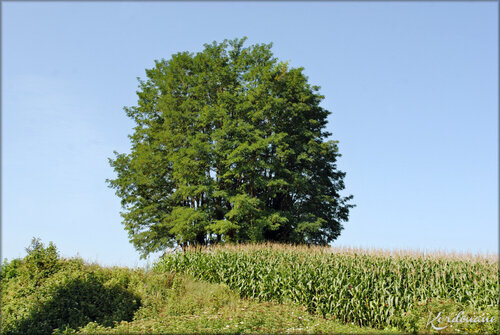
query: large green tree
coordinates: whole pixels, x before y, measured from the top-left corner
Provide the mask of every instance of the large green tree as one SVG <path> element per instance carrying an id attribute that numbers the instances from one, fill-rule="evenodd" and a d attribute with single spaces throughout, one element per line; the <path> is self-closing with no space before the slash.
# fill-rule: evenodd
<path id="1" fill-rule="evenodd" d="M 245 38 L 204 45 L 204 51 L 195 54 L 184 52 L 176 53 L 168 60 L 156 61 L 154 68 L 146 70 L 147 80 L 140 80 L 137 105 L 124 110 L 136 123 L 131 139 L 131 153 L 117 155 L 109 161 L 118 176 L 108 183 L 122 200 L 123 222 L 133 244 L 144 255 L 176 245 L 205 245 L 219 242 L 274 241 L 294 243 L 327 244 L 339 236 L 343 221 L 347 221 L 352 196 L 342 197 L 339 193 L 344 187 L 343 179 L 345 174 L 337 169 L 336 160 L 339 156 L 337 142 L 325 140 L 332 134 L 325 131 L 329 112 L 320 106 L 323 96 L 317 93 L 320 87 L 310 85 L 301 68 L 292 68 L 272 56 L 271 45 L 261 44 L 244 47 Z"/>

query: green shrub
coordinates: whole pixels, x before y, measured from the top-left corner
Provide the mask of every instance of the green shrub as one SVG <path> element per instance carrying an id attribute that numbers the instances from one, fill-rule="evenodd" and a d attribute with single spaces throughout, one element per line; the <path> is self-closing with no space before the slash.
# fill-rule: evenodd
<path id="1" fill-rule="evenodd" d="M 134 313 L 140 306 L 140 298 L 128 287 L 129 281 L 124 271 L 110 271 L 93 266 L 88 266 L 80 259 L 67 260 L 59 258 L 56 247 L 51 243 L 47 248 L 38 240 L 34 239 L 31 246 L 27 249 L 28 254 L 24 259 L 9 263 L 2 270 L 2 334 L 9 334 L 21 333 L 26 334 L 52 333 L 56 329 L 76 329 L 94 321 L 106 326 L 111 326 L 116 322 L 123 320 L 132 320 Z"/>
<path id="2" fill-rule="evenodd" d="M 0 280 L 8 280 L 17 276 L 19 266 L 21 265 L 21 260 L 19 259 L 14 259 L 9 262 L 6 258 L 1 266 L 0 275 Z"/>
<path id="3" fill-rule="evenodd" d="M 39 286 L 42 281 L 58 271 L 60 267 L 59 256 L 56 247 L 51 241 L 46 249 L 38 238 L 33 238 L 30 246 L 26 250 L 28 254 L 25 259 L 25 263 L 28 271 L 28 275 L 30 280 L 34 281 L 36 286 Z"/>

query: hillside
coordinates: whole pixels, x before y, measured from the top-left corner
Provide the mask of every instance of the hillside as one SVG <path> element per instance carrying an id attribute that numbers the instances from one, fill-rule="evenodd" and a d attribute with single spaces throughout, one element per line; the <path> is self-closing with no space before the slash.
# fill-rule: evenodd
<path id="1" fill-rule="evenodd" d="M 111 267 L 89 264 L 78 258 L 65 259 L 59 256 L 55 246 L 36 243 L 29 248 L 26 258 L 12 260 L 2 265 L 2 334 L 43 334 L 162 333 L 367 333 L 434 332 L 426 323 L 430 312 L 450 315 L 463 311 L 468 315 L 478 314 L 494 316 L 498 307 L 498 264 L 496 260 L 479 257 L 466 259 L 459 255 L 420 255 L 409 253 L 391 254 L 358 250 L 336 250 L 276 245 L 230 246 L 199 250 L 190 250 L 165 255 L 152 269 Z M 498 322 L 450 324 L 443 332 L 498 333 Z"/>
<path id="2" fill-rule="evenodd" d="M 292 332 L 317 333 L 372 333 L 376 330 L 349 325 L 309 314 L 302 306 L 272 302 L 259 302 L 253 299 L 244 299 L 223 284 L 214 284 L 193 280 L 191 276 L 150 270 L 113 267 L 109 268 L 87 263 L 78 258 L 66 259 L 59 257 L 55 246 L 38 245 L 23 259 L 17 259 L 3 264 L 1 273 L 2 285 L 2 334 L 47 334 L 158 333 L 288 333 Z"/>

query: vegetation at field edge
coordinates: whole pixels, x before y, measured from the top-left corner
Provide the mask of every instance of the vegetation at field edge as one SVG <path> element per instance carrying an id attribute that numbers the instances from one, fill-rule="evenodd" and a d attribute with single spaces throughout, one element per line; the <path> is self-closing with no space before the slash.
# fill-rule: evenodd
<path id="1" fill-rule="evenodd" d="M 292 304 L 281 304 L 274 302 L 259 302 L 253 299 L 242 299 L 225 284 L 212 284 L 195 280 L 187 275 L 115 267 L 109 268 L 87 263 L 77 258 L 68 259 L 60 258 L 53 243 L 46 247 L 38 241 L 34 240 L 25 258 L 4 262 L 0 271 L 2 296 L 1 313 L 2 317 L 1 334 L 80 334 L 127 333 L 133 334 L 156 333 L 357 333 L 381 333 L 373 329 L 343 324 L 337 321 L 309 314 L 303 307 Z"/>

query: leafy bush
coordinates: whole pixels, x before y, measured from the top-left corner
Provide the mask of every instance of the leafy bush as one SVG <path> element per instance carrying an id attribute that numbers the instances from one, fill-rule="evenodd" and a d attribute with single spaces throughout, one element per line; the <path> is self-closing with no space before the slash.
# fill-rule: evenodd
<path id="1" fill-rule="evenodd" d="M 28 254 L 25 259 L 26 267 L 28 271 L 28 275 L 30 280 L 35 282 L 35 286 L 39 286 L 42 281 L 58 271 L 61 265 L 58 254 L 57 249 L 51 241 L 48 247 L 44 248 L 43 243 L 39 240 L 41 239 L 33 238 L 30 246 L 26 250 Z"/>
<path id="2" fill-rule="evenodd" d="M 46 248 L 39 240 L 35 239 L 27 250 L 28 254 L 24 259 L 18 259 L 6 264 L 2 268 L 2 334 L 9 334 L 19 333 L 28 334 L 50 333 L 55 329 L 75 329 L 93 321 L 109 326 L 113 325 L 115 321 L 131 320 L 135 312 L 140 306 L 140 298 L 129 289 L 127 277 L 123 273 L 109 271 L 96 267 L 85 265 L 81 259 L 64 260 L 59 257 L 56 247 L 52 243 Z"/>
<path id="3" fill-rule="evenodd" d="M 17 276 L 19 266 L 21 265 L 21 260 L 19 259 L 14 259 L 10 262 L 6 259 L 5 259 L 1 267 L 0 274 L 0 279 L 3 281 Z"/>

